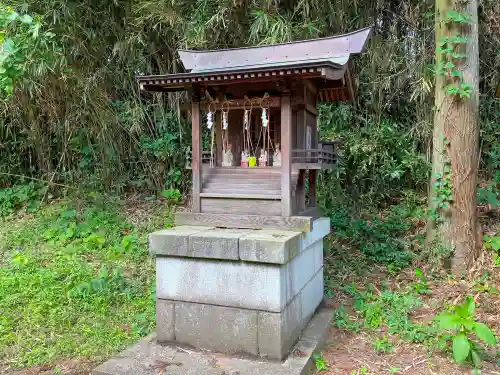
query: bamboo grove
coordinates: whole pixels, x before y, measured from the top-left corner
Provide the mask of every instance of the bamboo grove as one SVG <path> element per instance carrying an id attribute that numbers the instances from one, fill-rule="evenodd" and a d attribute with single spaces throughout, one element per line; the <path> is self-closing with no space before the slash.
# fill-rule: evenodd
<path id="1" fill-rule="evenodd" d="M 337 173 L 339 190 L 355 197 L 363 196 L 378 202 L 395 198 L 410 188 L 425 191 L 430 170 L 432 135 L 435 43 L 434 38 L 434 5 L 432 1 L 356 0 L 154 0 L 102 0 L 72 1 L 68 0 L 16 1 L 2 2 L 21 14 L 37 15 L 42 30 L 51 33 L 51 59 L 28 55 L 25 75 L 17 80 L 15 90 L 9 98 L 3 98 L 0 128 L 0 185 L 5 187 L 20 181 L 25 176 L 68 186 L 83 184 L 110 190 L 142 189 L 157 190 L 166 186 L 184 188 L 190 183 L 182 168 L 189 145 L 189 132 L 177 115 L 177 104 L 184 98 L 171 95 L 139 96 L 133 76 L 143 73 L 177 72 L 180 68 L 175 52 L 179 48 L 218 48 L 271 43 L 332 35 L 375 24 L 376 32 L 366 55 L 357 64 L 358 99 L 355 107 L 337 106 L 321 108 L 322 132 L 325 137 L 338 137 L 341 133 L 346 146 L 341 168 Z M 500 4 L 495 0 L 484 0 L 479 10 L 481 121 L 481 173 L 490 179 L 500 164 L 500 146 L 494 142 L 499 139 L 500 105 L 494 98 L 496 88 L 500 81 Z M 326 199 L 340 193 L 332 190 L 323 192 Z"/>

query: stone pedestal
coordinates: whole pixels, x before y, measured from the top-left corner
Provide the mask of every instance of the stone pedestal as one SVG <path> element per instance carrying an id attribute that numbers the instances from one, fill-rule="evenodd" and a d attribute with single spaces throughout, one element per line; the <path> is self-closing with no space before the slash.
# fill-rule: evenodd
<path id="1" fill-rule="evenodd" d="M 323 239 L 330 231 L 329 219 L 321 218 L 314 221 L 312 232 L 307 233 L 273 230 L 243 230 L 188 226 L 182 226 L 150 234 L 150 251 L 156 255 L 157 289 L 157 337 L 159 342 L 174 342 L 226 353 L 242 353 L 281 360 L 287 355 L 323 299 Z"/>

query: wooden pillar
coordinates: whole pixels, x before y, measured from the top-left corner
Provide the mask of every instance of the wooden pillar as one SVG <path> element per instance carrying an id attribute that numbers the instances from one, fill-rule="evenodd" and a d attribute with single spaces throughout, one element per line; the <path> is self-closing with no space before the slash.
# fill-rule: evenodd
<path id="1" fill-rule="evenodd" d="M 300 169 L 302 170 L 299 170 L 296 193 L 297 197 L 297 213 L 302 213 L 305 209 L 305 174 L 306 170 L 304 169 Z"/>
<path id="2" fill-rule="evenodd" d="M 297 141 L 296 145 L 297 149 L 306 149 L 305 130 L 306 132 L 306 114 L 305 105 L 299 105 L 296 114 L 296 119 Z M 297 205 L 296 207 L 297 213 L 303 212 L 305 209 L 305 170 L 301 169 L 299 172 L 296 190 L 296 197 Z M 300 154 L 305 157 L 309 155 L 306 154 Z"/>
<path id="3" fill-rule="evenodd" d="M 281 97 L 281 152 L 282 156 L 281 175 L 281 210 L 282 216 L 287 217 L 292 215 L 291 165 L 292 161 L 292 113 L 290 95 L 291 94 L 287 93 Z"/>
<path id="4" fill-rule="evenodd" d="M 192 213 L 200 213 L 201 209 L 201 204 L 200 197 L 202 181 L 202 153 L 201 132 L 200 109 L 199 96 L 195 95 L 194 94 L 192 104 L 192 111 L 191 115 L 192 123 L 192 175 L 193 182 L 192 195 Z"/>
<path id="5" fill-rule="evenodd" d="M 309 192 L 309 207 L 316 207 L 316 186 L 317 174 L 317 170 L 313 169 L 310 169 L 309 172 L 308 176 Z"/>

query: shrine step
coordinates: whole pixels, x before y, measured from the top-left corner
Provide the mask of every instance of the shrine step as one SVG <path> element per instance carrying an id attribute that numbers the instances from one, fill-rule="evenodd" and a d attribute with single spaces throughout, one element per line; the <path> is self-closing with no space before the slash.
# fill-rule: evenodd
<path id="1" fill-rule="evenodd" d="M 214 181 L 204 181 L 203 186 L 204 189 L 227 189 L 228 187 L 232 187 L 240 189 L 245 189 L 272 190 L 281 190 L 281 185 L 280 181 L 262 181 L 256 182 L 244 180 L 235 180 L 222 182 L 219 180 Z"/>
<path id="2" fill-rule="evenodd" d="M 275 200 L 281 200 L 281 192 L 277 193 L 279 191 L 271 191 L 271 193 L 263 191 L 255 192 L 254 190 L 250 193 L 235 193 L 234 190 L 228 189 L 225 191 L 220 191 L 202 192 L 199 197 L 206 198 L 217 198 L 240 199 L 252 199 Z"/>

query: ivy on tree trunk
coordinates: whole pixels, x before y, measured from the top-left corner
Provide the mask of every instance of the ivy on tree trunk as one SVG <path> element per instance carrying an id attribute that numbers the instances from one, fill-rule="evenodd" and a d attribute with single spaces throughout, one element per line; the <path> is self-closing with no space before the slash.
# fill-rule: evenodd
<path id="1" fill-rule="evenodd" d="M 477 201 L 476 194 L 479 145 L 479 124 L 478 120 L 479 100 L 479 68 L 477 0 L 436 0 L 436 62 L 435 113 L 434 123 L 432 172 L 429 198 L 428 246 L 442 246 L 451 252 L 451 267 L 456 271 L 466 270 L 471 267 L 482 244 L 476 213 Z"/>

